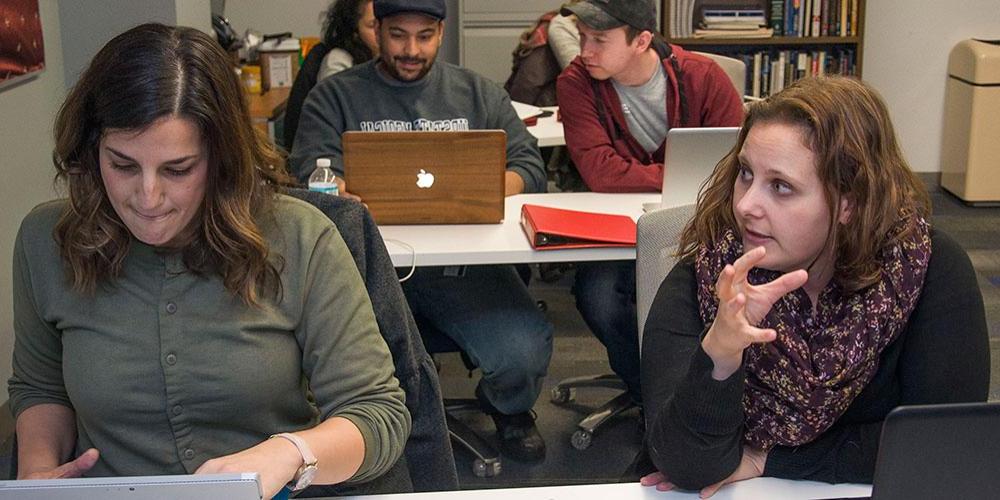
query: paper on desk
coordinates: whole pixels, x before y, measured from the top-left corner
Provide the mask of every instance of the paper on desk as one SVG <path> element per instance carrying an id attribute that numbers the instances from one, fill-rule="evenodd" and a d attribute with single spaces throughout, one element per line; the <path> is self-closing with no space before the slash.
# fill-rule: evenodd
<path id="1" fill-rule="evenodd" d="M 539 115 L 545 112 L 544 110 L 538 107 L 512 100 L 511 103 L 519 119 L 523 120 L 530 117 Z"/>

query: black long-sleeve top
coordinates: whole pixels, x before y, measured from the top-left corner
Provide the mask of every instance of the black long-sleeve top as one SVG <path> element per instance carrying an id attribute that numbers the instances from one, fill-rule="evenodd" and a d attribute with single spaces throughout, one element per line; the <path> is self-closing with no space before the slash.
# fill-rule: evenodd
<path id="1" fill-rule="evenodd" d="M 984 401 L 988 394 L 990 365 L 988 333 L 982 297 L 970 259 L 954 240 L 937 230 L 932 231 L 932 253 L 919 302 L 901 334 L 882 352 L 877 373 L 835 424 L 812 442 L 798 446 L 777 446 L 768 452 L 764 476 L 831 482 L 871 482 L 873 474 L 882 422 L 892 409 L 900 405 Z M 694 263 L 686 261 L 676 265 L 659 288 L 644 329 L 641 380 L 647 411 L 646 459 L 639 462 L 639 472 L 650 472 L 653 466 L 680 488 L 699 489 L 728 477 L 741 462 L 744 419 L 742 401 L 745 377 L 744 366 L 723 382 L 711 378 L 713 363 L 700 345 L 708 326 L 699 317 Z"/>

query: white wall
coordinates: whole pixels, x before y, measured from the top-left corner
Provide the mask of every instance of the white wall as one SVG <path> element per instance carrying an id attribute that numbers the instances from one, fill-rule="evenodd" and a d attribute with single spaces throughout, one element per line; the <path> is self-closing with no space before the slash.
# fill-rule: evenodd
<path id="1" fill-rule="evenodd" d="M 143 22 L 158 22 L 166 24 L 174 24 L 177 14 L 174 3 L 157 0 L 89 0 L 85 1 L 61 0 L 59 4 L 59 18 L 65 20 L 73 20 L 61 26 L 61 36 L 64 52 L 66 87 L 72 87 L 90 60 L 105 43 L 118 34 Z"/>
<path id="2" fill-rule="evenodd" d="M 863 70 L 864 78 L 880 91 L 887 102 L 903 149 L 914 170 L 920 172 L 940 172 L 941 128 L 944 106 L 948 53 L 958 41 L 969 38 L 1000 39 L 1000 3 L 996 0 L 964 0 L 960 2 L 899 0 L 868 0 L 867 5 Z"/>
<path id="3" fill-rule="evenodd" d="M 322 14 L 330 4 L 330 0 L 230 0 L 226 2 L 224 14 L 237 32 L 242 35 L 248 28 L 263 34 L 291 31 L 295 37 L 312 36 L 321 36 Z"/>
<path id="4" fill-rule="evenodd" d="M 332 0 L 230 0 L 226 2 L 224 14 L 241 36 L 248 28 L 263 34 L 290 31 L 295 37 L 312 36 L 321 36 L 323 15 Z M 445 37 L 438 58 L 457 64 L 458 56 L 458 44 L 457 21 L 459 9 L 458 0 L 446 0 L 448 16 L 445 22 Z"/>
<path id="5" fill-rule="evenodd" d="M 0 200 L 0 387 L 4 391 L 0 395 L 0 401 L 7 400 L 6 384 L 11 372 L 11 357 L 13 345 L 11 266 L 14 242 L 21 219 L 32 207 L 55 196 L 52 182 L 55 172 L 51 159 L 54 142 L 52 135 L 52 123 L 65 94 L 59 12 L 56 0 L 39 0 L 46 68 L 40 76 L 15 87 L 0 90 Z"/>
<path id="6" fill-rule="evenodd" d="M 214 34 L 211 24 L 211 7 L 210 2 L 203 0 L 175 0 L 175 8 L 176 24 L 182 26 L 186 26 L 195 28 L 210 34 Z"/>

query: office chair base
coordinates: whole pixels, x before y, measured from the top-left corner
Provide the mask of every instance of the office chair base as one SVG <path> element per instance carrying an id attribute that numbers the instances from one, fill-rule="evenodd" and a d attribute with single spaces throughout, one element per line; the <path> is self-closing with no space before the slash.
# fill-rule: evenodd
<path id="1" fill-rule="evenodd" d="M 583 419 L 577 424 L 578 428 L 571 437 L 571 445 L 578 450 L 586 450 L 592 443 L 593 434 L 610 419 L 619 414 L 629 409 L 635 405 L 628 393 L 622 393 L 609 401 Z"/>
<path id="2" fill-rule="evenodd" d="M 582 451 L 590 447 L 592 443 L 593 433 L 578 429 L 571 435 L 571 444 L 574 449 Z"/>
<path id="3" fill-rule="evenodd" d="M 552 388 L 550 395 L 550 401 L 554 404 L 565 404 L 574 400 L 575 396 L 575 389 L 580 387 L 595 388 L 602 388 L 622 390 L 626 390 L 627 387 L 621 379 L 615 375 L 609 374 L 604 375 L 572 377 L 562 381 Z"/>
<path id="4" fill-rule="evenodd" d="M 609 420 L 615 416 L 631 408 L 636 406 L 628 392 L 623 392 L 589 414 L 578 423 L 578 429 L 571 435 L 571 445 L 578 450 L 586 450 L 592 443 L 594 434 Z M 605 375 L 574 377 L 562 381 L 552 388 L 550 395 L 550 401 L 556 405 L 566 404 L 574 400 L 576 387 L 598 387 L 626 391 L 626 386 L 620 378 L 614 375 L 607 374 Z"/>
<path id="5" fill-rule="evenodd" d="M 452 442 L 473 454 L 474 458 L 472 468 L 473 475 L 483 478 L 493 477 L 500 474 L 502 470 L 502 464 L 499 453 L 495 447 L 486 441 L 465 424 L 452 415 L 452 412 L 469 411 L 479 411 L 478 401 L 474 399 L 453 399 L 445 398 L 444 403 L 447 425 Z"/>

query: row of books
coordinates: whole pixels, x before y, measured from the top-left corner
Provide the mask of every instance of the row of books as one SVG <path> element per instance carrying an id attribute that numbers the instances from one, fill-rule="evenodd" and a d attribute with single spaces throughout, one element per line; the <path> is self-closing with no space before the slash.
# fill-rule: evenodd
<path id="1" fill-rule="evenodd" d="M 741 34 L 735 34 L 702 19 L 697 20 L 702 27 L 696 30 L 695 14 L 701 0 L 669 0 L 670 26 L 666 26 L 669 37 L 674 38 L 703 37 L 740 38 L 759 38 L 773 36 L 808 37 L 835 36 L 844 37 L 858 35 L 860 15 L 859 11 L 861 0 L 770 0 L 770 7 L 767 18 L 767 26 L 756 28 L 745 28 Z M 705 18 L 709 17 L 707 11 Z"/>
<path id="2" fill-rule="evenodd" d="M 848 36 L 857 36 L 858 30 L 859 9 L 861 0 L 771 0 L 769 24 L 774 31 L 775 35 L 795 37 Z"/>
<path id="3" fill-rule="evenodd" d="M 669 0 L 670 24 L 668 28 L 668 35 L 672 38 L 685 38 L 693 36 L 694 17 L 695 5 L 697 0 Z"/>
<path id="4" fill-rule="evenodd" d="M 766 97 L 779 91 L 796 80 L 809 76 L 816 76 L 828 74 L 837 74 L 851 76 L 856 74 L 856 59 L 854 49 L 833 49 L 824 50 L 770 50 L 741 54 L 728 54 L 743 60 L 747 69 L 746 94 L 755 97 Z"/>
<path id="5" fill-rule="evenodd" d="M 698 38 L 767 38 L 773 36 L 773 30 L 767 26 L 768 19 L 763 9 L 744 7 L 729 9 L 704 9 L 698 29 L 694 30 L 693 37 Z"/>

